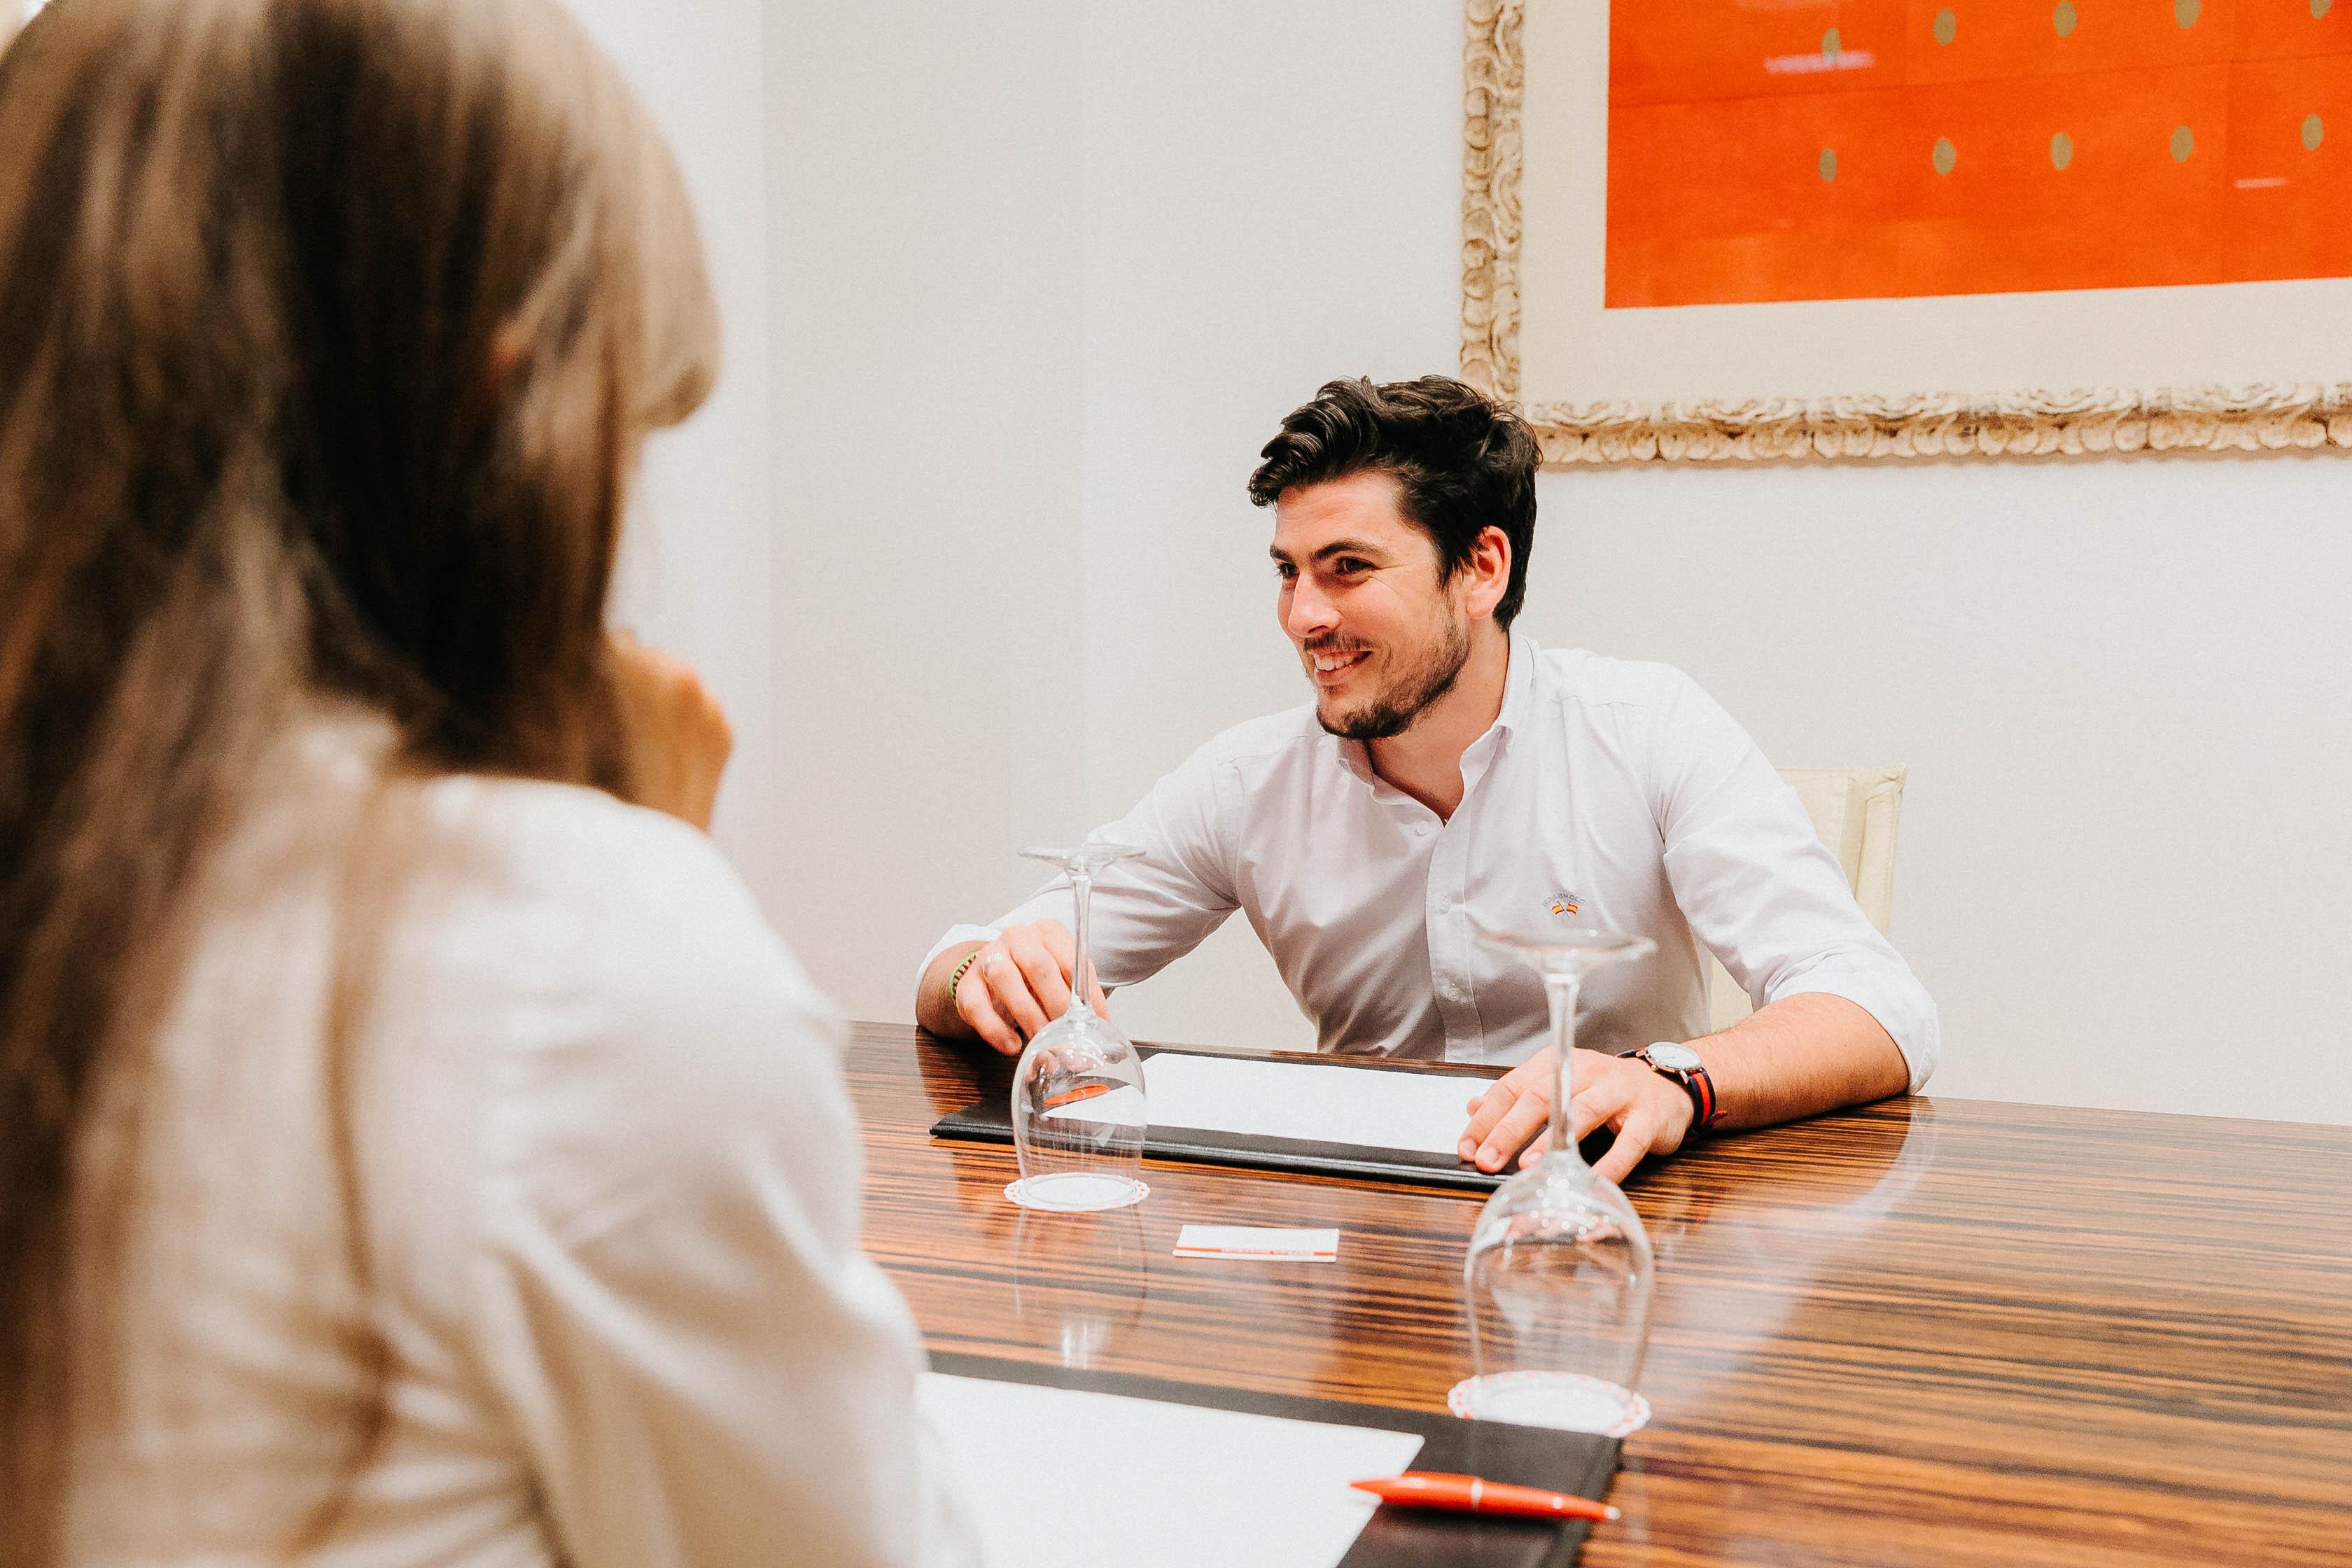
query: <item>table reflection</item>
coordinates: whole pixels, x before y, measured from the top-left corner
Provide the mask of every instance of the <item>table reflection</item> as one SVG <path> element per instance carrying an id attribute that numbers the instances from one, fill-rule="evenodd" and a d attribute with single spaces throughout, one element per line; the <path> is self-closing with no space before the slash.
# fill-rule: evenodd
<path id="1" fill-rule="evenodd" d="M 1883 1108 L 1864 1136 L 1798 1153 L 1779 1152 L 1786 1140 L 1760 1141 L 1734 1173 L 1661 1173 L 1642 1204 L 1658 1255 L 1661 1294 L 1656 1325 L 1669 1353 L 1653 1361 L 1650 1394 L 1660 1422 L 1698 1415 L 1759 1350 L 1785 1341 L 1827 1277 L 1883 1267 L 1890 1246 L 1885 1232 L 1935 1164 L 1938 1138 L 1933 1102 L 1916 1100 Z"/>
<path id="2" fill-rule="evenodd" d="M 1002 1096 L 1009 1100 L 1014 1061 L 981 1045 L 954 1044 L 918 1030 L 914 1057 L 922 1088 L 934 1120 L 966 1108 L 985 1096 Z"/>
<path id="3" fill-rule="evenodd" d="M 1934 1101 L 1916 1097 L 1874 1106 L 1871 1122 L 1828 1149 L 1813 1141 L 1801 1150 L 1786 1149 L 1789 1139 L 1771 1131 L 1735 1136 L 1714 1151 L 1733 1168 L 1687 1158 L 1645 1166 L 1631 1187 L 1662 1263 L 1703 1236 L 1710 1257 L 1717 1247 L 1748 1247 L 1769 1242 L 1782 1263 L 1792 1243 L 1800 1255 L 1824 1243 L 1866 1235 L 1900 1205 L 1935 1160 L 1937 1131 Z"/>
<path id="4" fill-rule="evenodd" d="M 1064 1367 L 1080 1369 L 1104 1365 L 1119 1340 L 1141 1320 L 1150 1292 L 1151 1256 L 1140 1211 L 1131 1208 L 1092 1214 L 1053 1214 L 1011 1208 L 1013 1215 L 1012 1293 L 1014 1314 L 1025 1338 L 1051 1352 Z"/>

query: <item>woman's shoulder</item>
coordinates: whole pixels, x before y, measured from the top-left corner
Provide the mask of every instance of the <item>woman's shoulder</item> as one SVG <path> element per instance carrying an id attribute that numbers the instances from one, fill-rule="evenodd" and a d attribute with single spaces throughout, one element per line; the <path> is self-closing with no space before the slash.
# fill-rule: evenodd
<path id="1" fill-rule="evenodd" d="M 416 851 L 385 947 L 390 993 L 416 1000 L 385 1018 L 410 1038 L 425 1033 L 460 1056 L 486 1101 L 512 1114 L 506 1148 L 571 1138 L 673 1147 L 740 1117 L 769 1118 L 837 1079 L 842 1026 L 766 919 L 748 886 L 708 836 L 672 818 L 584 788 L 526 780 L 456 775 L 422 786 Z"/>
<path id="2" fill-rule="evenodd" d="M 398 1206 L 416 1211 L 420 1274 L 457 1269 L 482 1247 L 512 1261 L 571 1251 L 663 1214 L 673 1226 L 739 1202 L 741 1191 L 789 1185 L 854 1234 L 854 1198 L 840 1215 L 826 1168 L 856 1161 L 856 1132 L 840 1072 L 844 1030 L 715 844 L 691 826 L 585 789 L 537 782 L 470 776 L 436 779 L 419 791 L 410 859 L 368 1010 L 370 1079 L 398 1136 L 383 1177 L 404 1192 Z"/>
<path id="3" fill-rule="evenodd" d="M 413 818 L 423 833 L 423 868 L 429 874 L 459 874 L 509 899 L 561 900 L 605 910 L 616 920 L 669 906 L 679 906 L 729 918 L 758 915 L 752 895 L 709 835 L 662 813 L 629 804 L 598 789 L 532 779 L 463 773 L 439 776 L 419 786 Z"/>
<path id="4" fill-rule="evenodd" d="M 593 789 L 531 780 L 456 774 L 423 785 L 417 809 L 420 841 L 399 923 L 438 963 L 474 973 L 531 1003 L 598 1003 L 614 1027 L 651 1026 L 667 1035 L 752 1022 L 746 1013 L 829 1021 L 830 1014 L 766 918 L 748 885 L 709 836 L 679 821 Z"/>

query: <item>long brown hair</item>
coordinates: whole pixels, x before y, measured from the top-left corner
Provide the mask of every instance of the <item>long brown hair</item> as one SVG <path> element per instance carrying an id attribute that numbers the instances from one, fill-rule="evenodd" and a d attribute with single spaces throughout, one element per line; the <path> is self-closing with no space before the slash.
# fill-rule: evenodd
<path id="1" fill-rule="evenodd" d="M 643 434 L 698 404 L 714 374 L 715 327 L 692 225 L 668 154 L 613 70 L 553 0 L 54 0 L 0 56 L 0 1568 L 28 1568 L 55 1552 L 69 1375 L 100 1326 L 67 1321 L 78 1145 L 100 1075 L 132 1070 L 173 985 L 189 885 L 271 740 L 319 694 L 364 702 L 392 721 L 404 763 L 627 787 L 602 621 L 628 472 Z"/>

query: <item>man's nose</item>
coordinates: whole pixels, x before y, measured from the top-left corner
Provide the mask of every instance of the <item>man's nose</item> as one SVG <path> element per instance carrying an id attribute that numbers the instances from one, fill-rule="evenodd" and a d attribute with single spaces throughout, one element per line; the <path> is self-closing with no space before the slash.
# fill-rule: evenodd
<path id="1" fill-rule="evenodd" d="M 1336 611 L 1329 597 L 1322 593 L 1312 582 L 1303 576 L 1293 586 L 1285 618 L 1286 629 L 1292 637 L 1302 639 L 1329 629 L 1337 624 Z"/>

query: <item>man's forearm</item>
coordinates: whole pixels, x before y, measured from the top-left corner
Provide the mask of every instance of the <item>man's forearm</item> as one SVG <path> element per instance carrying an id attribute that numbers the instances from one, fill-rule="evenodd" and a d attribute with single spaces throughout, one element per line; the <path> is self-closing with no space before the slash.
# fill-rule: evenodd
<path id="1" fill-rule="evenodd" d="M 918 1025 L 935 1035 L 952 1039 L 971 1039 L 977 1037 L 971 1026 L 959 1013 L 948 993 L 948 982 L 961 961 L 985 944 L 980 942 L 966 942 L 944 949 L 927 968 L 919 983 L 916 1006 Z"/>
<path id="2" fill-rule="evenodd" d="M 1735 1128 L 1767 1126 L 1903 1093 L 1909 1085 L 1908 1065 L 1891 1036 L 1866 1009 L 1843 996 L 1808 992 L 1774 1002 L 1721 1033 L 1693 1041 L 1713 1081 L 1720 1111 L 1717 1126 Z"/>

